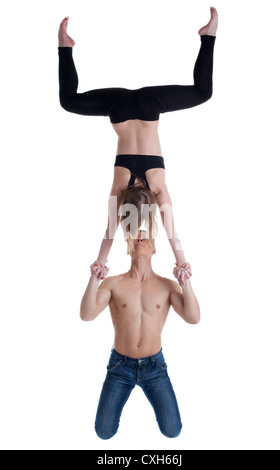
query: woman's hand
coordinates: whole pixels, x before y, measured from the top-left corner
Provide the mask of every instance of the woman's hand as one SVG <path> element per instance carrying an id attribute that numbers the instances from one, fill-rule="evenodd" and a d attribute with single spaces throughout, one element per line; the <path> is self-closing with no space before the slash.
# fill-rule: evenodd
<path id="1" fill-rule="evenodd" d="M 190 278 L 192 275 L 192 269 L 190 264 L 189 263 L 185 263 L 181 266 L 178 266 L 177 262 L 175 267 L 173 273 L 175 277 L 178 281 L 180 286 L 184 288 L 186 279 L 190 279 Z"/>
<path id="2" fill-rule="evenodd" d="M 94 275 L 96 276 L 98 280 L 104 280 L 107 276 L 109 272 L 109 268 L 104 265 L 97 260 L 90 268 L 91 269 L 91 273 L 92 277 Z"/>

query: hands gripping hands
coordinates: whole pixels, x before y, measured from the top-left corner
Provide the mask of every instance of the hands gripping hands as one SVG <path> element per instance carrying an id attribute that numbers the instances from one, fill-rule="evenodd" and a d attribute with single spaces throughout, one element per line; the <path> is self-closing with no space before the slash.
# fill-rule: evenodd
<path id="1" fill-rule="evenodd" d="M 192 269 L 190 264 L 188 263 L 184 263 L 184 264 L 180 266 L 176 263 L 176 267 L 174 268 L 173 273 L 178 282 L 181 287 L 185 287 L 185 282 L 191 278 L 192 274 Z M 97 260 L 90 267 L 92 276 L 96 276 L 98 280 L 103 280 L 107 277 L 109 272 L 109 268 L 108 267 Z"/>
<path id="2" fill-rule="evenodd" d="M 173 273 L 176 279 L 177 279 L 180 286 L 183 287 L 185 286 L 186 279 L 188 279 L 189 280 L 192 275 L 192 269 L 190 264 L 188 263 L 184 263 L 184 264 L 180 266 L 176 263 L 176 267 L 174 269 Z"/>
<path id="3" fill-rule="evenodd" d="M 92 276 L 96 276 L 98 280 L 103 280 L 107 277 L 109 272 L 109 268 L 108 267 L 97 260 L 92 264 L 90 268 L 91 270 L 91 274 Z"/>

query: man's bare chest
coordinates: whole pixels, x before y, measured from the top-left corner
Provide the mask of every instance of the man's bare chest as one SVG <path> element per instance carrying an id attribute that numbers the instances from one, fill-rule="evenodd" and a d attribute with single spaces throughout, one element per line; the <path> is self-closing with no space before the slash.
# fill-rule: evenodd
<path id="1" fill-rule="evenodd" d="M 147 312 L 151 314 L 156 314 L 167 310 L 168 311 L 170 307 L 169 297 L 169 293 L 160 282 L 145 283 L 145 284 L 131 282 L 133 283 L 128 283 L 120 284 L 112 293 L 112 303 L 119 312 L 141 312 L 139 311 Z"/>

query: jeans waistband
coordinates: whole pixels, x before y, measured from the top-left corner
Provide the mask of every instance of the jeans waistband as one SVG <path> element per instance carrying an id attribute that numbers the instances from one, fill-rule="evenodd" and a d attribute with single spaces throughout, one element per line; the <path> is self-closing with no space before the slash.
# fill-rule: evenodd
<path id="1" fill-rule="evenodd" d="M 163 351 L 162 349 L 156 354 L 155 355 L 137 359 L 126 356 L 119 353 L 113 348 L 112 349 L 112 355 L 113 355 L 124 362 L 124 363 L 128 362 L 137 365 L 141 361 L 142 364 L 144 364 L 148 362 L 152 362 L 158 359 L 163 356 Z"/>

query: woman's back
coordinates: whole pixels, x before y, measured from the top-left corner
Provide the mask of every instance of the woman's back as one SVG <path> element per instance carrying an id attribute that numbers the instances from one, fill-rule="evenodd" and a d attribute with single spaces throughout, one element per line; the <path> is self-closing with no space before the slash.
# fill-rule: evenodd
<path id="1" fill-rule="evenodd" d="M 124 122 L 116 124 L 112 124 L 113 127 L 118 136 L 118 142 L 117 155 L 149 155 L 162 156 L 162 152 L 158 133 L 159 121 L 153 121 L 129 120 Z"/>

